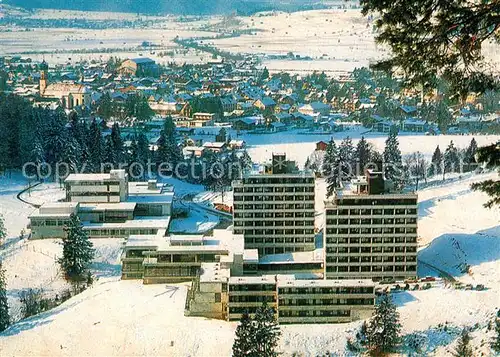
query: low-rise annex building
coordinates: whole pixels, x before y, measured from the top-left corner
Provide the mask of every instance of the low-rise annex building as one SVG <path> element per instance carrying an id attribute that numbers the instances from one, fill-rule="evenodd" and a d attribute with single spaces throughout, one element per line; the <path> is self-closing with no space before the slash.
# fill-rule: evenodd
<path id="1" fill-rule="evenodd" d="M 227 229 L 215 229 L 211 236 L 203 235 L 176 235 L 164 236 L 160 234 L 143 236 L 131 236 L 126 243 L 122 256 L 122 279 L 142 279 L 145 284 L 183 282 L 192 281 L 198 274 L 203 263 L 220 263 L 229 268 L 233 274 L 243 274 L 243 236 L 234 235 L 232 231 Z"/>
<path id="2" fill-rule="evenodd" d="M 68 176 L 64 182 L 66 190 L 66 202 L 46 203 L 30 216 L 31 226 L 31 237 L 35 239 L 52 238 L 61 238 L 65 236 L 64 227 L 68 224 L 71 214 L 77 215 L 80 219 L 84 229 L 88 234 L 90 238 L 127 238 L 131 235 L 156 235 L 162 232 L 166 233 L 170 223 L 174 193 L 173 187 L 153 180 L 146 182 L 128 182 L 128 177 L 124 170 L 113 170 L 107 174 L 73 174 Z"/>
<path id="3" fill-rule="evenodd" d="M 349 322 L 370 317 L 373 311 L 375 302 L 375 283 L 368 279 L 362 280 L 344 280 L 298 279 L 294 274 L 282 275 L 248 276 L 231 276 L 229 269 L 216 264 L 204 263 L 201 267 L 200 273 L 193 281 L 187 297 L 186 306 L 186 314 L 193 316 L 202 316 L 232 321 L 239 321 L 245 312 L 252 317 L 265 301 L 275 313 L 277 320 L 280 324 L 291 323 L 297 324 L 310 323 L 334 323 Z"/>

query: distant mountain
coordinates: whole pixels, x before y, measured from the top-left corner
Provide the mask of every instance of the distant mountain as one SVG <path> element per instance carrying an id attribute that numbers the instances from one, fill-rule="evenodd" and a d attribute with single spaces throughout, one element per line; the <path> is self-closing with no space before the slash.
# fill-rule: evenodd
<path id="1" fill-rule="evenodd" d="M 320 0 L 288 0 L 284 1 L 276 0 L 4 0 L 4 3 L 29 9 L 42 8 L 91 11 L 111 11 L 154 14 L 161 13 L 192 15 L 225 14 L 235 12 L 242 14 L 248 14 L 263 11 L 275 10 L 292 11 L 302 10 L 314 8 L 324 8 Z"/>

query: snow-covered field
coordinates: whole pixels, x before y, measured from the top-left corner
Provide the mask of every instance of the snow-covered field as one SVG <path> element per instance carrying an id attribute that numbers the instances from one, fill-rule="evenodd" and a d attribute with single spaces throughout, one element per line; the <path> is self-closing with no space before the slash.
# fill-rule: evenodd
<path id="1" fill-rule="evenodd" d="M 248 148 L 248 152 L 254 162 L 263 162 L 271 159 L 272 153 L 286 153 L 288 159 L 295 160 L 299 167 L 303 167 L 307 158 L 315 149 L 315 143 L 321 140 L 327 142 L 333 137 L 337 144 L 348 135 L 352 140 L 355 146 L 362 136 L 380 152 L 383 152 L 387 136 L 379 133 L 369 133 L 365 127 L 360 129 L 321 135 L 313 134 L 299 134 L 301 130 L 293 130 L 276 134 L 256 135 L 251 134 L 243 135 L 238 138 L 246 141 Z M 400 133 L 399 146 L 403 156 L 419 151 L 429 159 L 438 144 L 443 152 L 452 140 L 455 146 L 461 149 L 465 149 L 470 143 L 472 136 L 466 135 L 450 135 L 428 136 L 421 134 L 420 135 Z M 479 146 L 493 143 L 500 140 L 500 135 L 476 135 L 475 138 Z"/>

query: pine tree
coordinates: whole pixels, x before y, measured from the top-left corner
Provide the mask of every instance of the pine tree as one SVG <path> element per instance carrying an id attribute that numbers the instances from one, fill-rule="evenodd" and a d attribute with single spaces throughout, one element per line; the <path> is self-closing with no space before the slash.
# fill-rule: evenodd
<path id="1" fill-rule="evenodd" d="M 94 257 L 94 251 L 92 242 L 90 241 L 86 232 L 82 229 L 82 225 L 79 218 L 76 215 L 72 214 L 70 218 L 69 226 L 65 227 L 66 236 L 62 238 L 63 252 L 63 256 L 58 261 L 69 280 L 78 281 L 86 277 L 86 274 L 91 263 Z"/>
<path id="2" fill-rule="evenodd" d="M 113 105 L 112 100 L 110 94 L 106 91 L 101 97 L 99 101 L 99 105 L 97 109 L 97 112 L 99 116 L 106 120 L 108 120 L 112 117 L 113 113 Z"/>
<path id="3" fill-rule="evenodd" d="M 242 170 L 247 170 L 251 169 L 253 164 L 252 160 L 250 156 L 246 150 L 244 150 L 240 158 L 240 162 L 241 164 Z"/>
<path id="4" fill-rule="evenodd" d="M 255 324 L 255 330 L 254 341 L 256 356 L 263 357 L 276 357 L 280 354 L 276 351 L 281 333 L 275 317 L 274 310 L 268 306 L 265 301 L 262 306 L 257 309 L 254 320 Z"/>
<path id="5" fill-rule="evenodd" d="M 337 188 L 339 184 L 339 156 L 337 147 L 332 137 L 329 143 L 328 143 L 323 161 L 322 170 L 323 175 L 326 179 L 327 187 L 327 198 L 333 195 L 335 188 Z"/>
<path id="6" fill-rule="evenodd" d="M 3 216 L 0 213 L 0 245 L 7 236 L 7 232 L 5 227 L 4 220 Z"/>
<path id="7" fill-rule="evenodd" d="M 254 337 L 255 332 L 253 322 L 250 318 L 249 314 L 246 311 L 242 316 L 240 323 L 237 328 L 235 334 L 236 336 L 233 345 L 232 350 L 233 352 L 232 357 L 246 357 L 253 356 L 257 357 L 254 351 Z"/>
<path id="8" fill-rule="evenodd" d="M 464 159 L 464 164 L 466 164 L 467 171 L 471 171 L 473 168 L 473 164 L 477 163 L 476 162 L 475 157 L 478 147 L 475 138 L 472 138 L 472 139 L 464 154 L 463 161 Z"/>
<path id="9" fill-rule="evenodd" d="M 88 141 L 88 145 L 89 157 L 88 168 L 90 172 L 96 173 L 100 172 L 102 161 L 103 163 L 103 148 L 104 146 L 102 137 L 101 130 L 95 118 L 90 125 Z"/>
<path id="10" fill-rule="evenodd" d="M 156 161 L 158 165 L 162 163 L 168 163 L 175 172 L 175 168 L 182 159 L 182 154 L 175 137 L 175 125 L 171 117 L 167 117 L 165 120 L 162 132 L 161 132 L 159 141 L 158 142 L 158 147 Z"/>
<path id="11" fill-rule="evenodd" d="M 72 137 L 68 137 L 65 143 L 61 157 L 61 161 L 67 165 L 68 172 L 67 174 L 78 172 L 77 171 L 80 166 L 80 146 L 77 140 Z"/>
<path id="12" fill-rule="evenodd" d="M 224 142 L 224 144 L 227 140 L 227 132 L 225 128 L 221 128 L 218 134 L 217 136 L 216 134 L 216 142 Z"/>
<path id="13" fill-rule="evenodd" d="M 356 152 L 355 156 L 357 161 L 357 166 L 360 167 L 356 169 L 356 174 L 359 175 L 363 175 L 367 165 L 370 161 L 371 158 L 370 147 L 368 143 L 365 139 L 364 136 L 362 136 L 356 147 Z"/>
<path id="14" fill-rule="evenodd" d="M 110 138 L 111 138 L 112 147 L 115 160 L 113 164 L 118 165 L 125 162 L 124 148 L 124 144 L 122 139 L 121 136 L 121 131 L 119 126 L 118 123 L 114 123 L 112 129 Z"/>
<path id="15" fill-rule="evenodd" d="M 499 19 L 492 15 L 498 12 L 498 1 L 441 1 L 431 2 L 427 0 L 397 1 L 375 0 L 360 0 L 364 15 L 373 14 L 378 18 L 373 22 L 376 29 L 376 42 L 390 46 L 392 56 L 374 64 L 372 67 L 392 73 L 400 72 L 404 74 L 404 81 L 414 88 L 423 84 L 433 87 L 438 76 L 443 76 L 450 81 L 454 93 L 460 94 L 462 98 L 469 92 L 483 93 L 485 90 L 498 88 L 498 81 L 493 72 L 484 67 L 484 43 L 491 41 L 499 42 L 498 27 Z"/>
<path id="16" fill-rule="evenodd" d="M 386 139 L 386 144 L 385 149 L 383 154 L 385 170 L 385 177 L 390 180 L 392 180 L 395 186 L 399 188 L 402 185 L 401 178 L 402 158 L 397 135 L 397 131 L 391 131 L 387 140 Z"/>
<path id="17" fill-rule="evenodd" d="M 356 164 L 355 159 L 355 155 L 356 151 L 353 145 L 352 141 L 350 137 L 344 138 L 339 146 L 338 154 L 339 152 L 339 168 L 340 180 L 347 180 L 351 178 L 355 173 Z"/>
<path id="18" fill-rule="evenodd" d="M 472 348 L 470 345 L 470 342 L 471 338 L 469 332 L 465 327 L 462 331 L 461 335 L 459 338 L 457 346 L 454 351 L 453 356 L 458 357 L 472 357 L 474 356 Z"/>
<path id="19" fill-rule="evenodd" d="M 498 310 L 497 315 L 494 322 L 495 326 L 495 331 L 496 335 L 492 341 L 491 344 L 491 348 L 498 354 L 500 354 L 500 310 Z"/>
<path id="20" fill-rule="evenodd" d="M 443 175 L 443 181 L 445 178 L 446 173 L 451 172 L 459 172 L 460 168 L 460 160 L 457 148 L 454 146 L 453 141 L 450 141 L 450 143 L 445 152 L 443 160 L 444 164 Z"/>
<path id="21" fill-rule="evenodd" d="M 266 66 L 263 70 L 260 77 L 260 81 L 261 83 L 269 78 L 269 72 Z"/>
<path id="22" fill-rule="evenodd" d="M 118 161 L 116 157 L 116 153 L 114 149 L 112 140 L 110 136 L 109 136 L 104 139 L 103 154 L 103 164 L 105 164 L 105 169 L 108 173 L 110 169 L 115 168 L 117 167 Z"/>
<path id="23" fill-rule="evenodd" d="M 2 261 L 0 261 L 0 333 L 8 328 L 10 324 L 10 319 L 7 295 L 6 281 L 5 272 L 2 265 Z"/>
<path id="24" fill-rule="evenodd" d="M 366 334 L 368 347 L 373 351 L 377 353 L 389 352 L 397 346 L 400 340 L 400 335 L 401 325 L 399 321 L 399 314 L 389 295 L 386 294 L 382 297 L 380 302 L 376 305 L 374 314 L 367 328 Z"/>
<path id="25" fill-rule="evenodd" d="M 305 165 L 305 168 L 312 171 L 317 175 L 321 174 L 324 159 L 325 153 L 324 151 L 316 150 L 307 158 Z"/>
<path id="26" fill-rule="evenodd" d="M 431 163 L 428 174 L 430 176 L 441 174 L 443 170 L 443 156 L 438 145 L 435 150 L 432 156 Z"/>
<path id="27" fill-rule="evenodd" d="M 147 139 L 144 133 L 140 132 L 138 135 L 133 138 L 130 149 L 129 166 L 131 170 L 131 177 L 133 178 L 144 179 L 144 175 L 146 174 L 146 169 L 149 161 L 151 157 L 151 153 L 149 149 L 149 144 Z"/>
<path id="28" fill-rule="evenodd" d="M 495 168 L 500 171 L 500 141 L 495 144 L 479 148 L 477 151 L 477 161 L 487 168 L 493 169 Z M 500 204 L 500 180 L 488 180 L 481 182 L 472 184 L 471 187 L 474 190 L 478 190 L 483 192 L 492 198 L 484 204 L 485 207 L 490 208 L 495 207 Z"/>
<path id="29" fill-rule="evenodd" d="M 43 147 L 41 143 L 41 139 L 37 136 L 35 139 L 33 148 L 30 154 L 29 161 L 36 165 L 38 169 L 29 164 L 27 174 L 31 175 L 35 175 L 37 179 L 40 179 L 40 175 L 46 175 L 46 168 L 41 164 L 45 163 L 45 153 Z"/>

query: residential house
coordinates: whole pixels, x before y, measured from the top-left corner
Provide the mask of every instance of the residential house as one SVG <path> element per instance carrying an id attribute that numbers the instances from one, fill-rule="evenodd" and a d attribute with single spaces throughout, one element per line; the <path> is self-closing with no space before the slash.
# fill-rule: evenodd
<path id="1" fill-rule="evenodd" d="M 321 102 L 311 102 L 313 103 L 306 104 L 300 107 L 299 108 L 298 110 L 300 113 L 312 116 L 319 115 L 328 115 L 331 109 L 329 105 Z"/>
<path id="2" fill-rule="evenodd" d="M 268 97 L 264 97 L 260 99 L 258 99 L 252 104 L 260 110 L 263 111 L 270 113 L 274 112 L 276 105 L 276 103 L 272 98 Z"/>
<path id="3" fill-rule="evenodd" d="M 158 73 L 158 67 L 154 60 L 147 58 L 136 58 L 130 59 L 124 61 L 121 65 L 117 72 L 122 75 L 134 76 L 155 75 Z"/>

